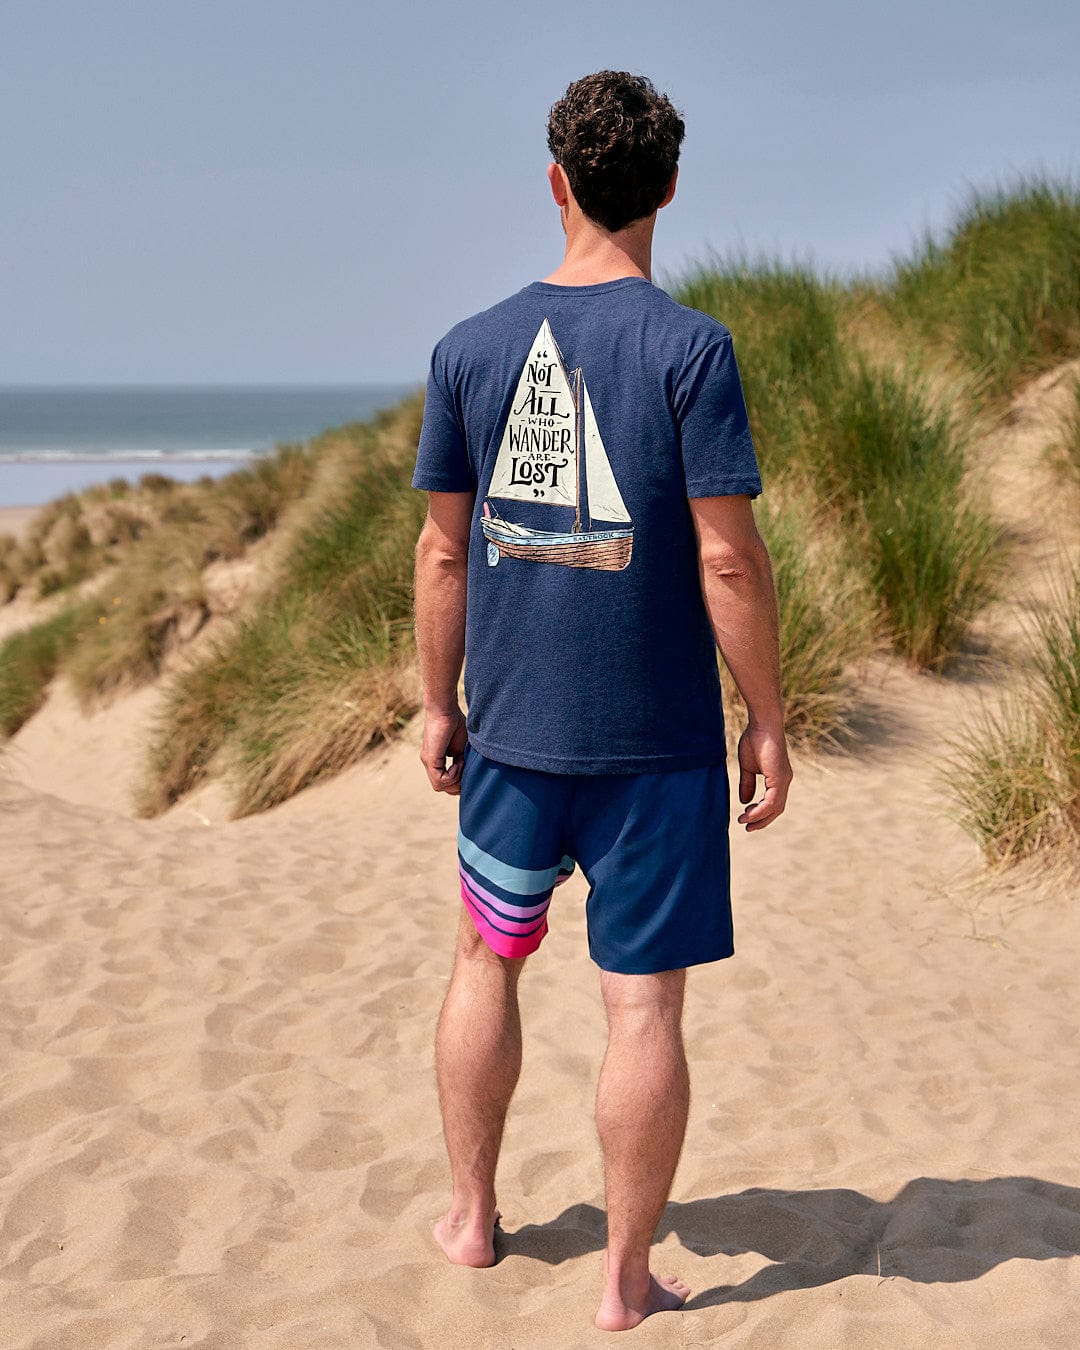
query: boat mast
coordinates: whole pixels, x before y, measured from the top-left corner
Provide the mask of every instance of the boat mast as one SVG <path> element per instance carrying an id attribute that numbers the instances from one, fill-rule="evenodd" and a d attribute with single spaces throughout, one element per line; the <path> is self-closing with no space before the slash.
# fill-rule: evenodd
<path id="1" fill-rule="evenodd" d="M 575 470 L 576 480 L 574 533 L 581 533 L 581 458 L 583 447 L 583 435 L 582 388 L 583 382 L 582 371 L 579 366 L 572 372 L 568 372 L 557 342 L 548 329 L 561 372 L 572 393 L 575 411 Z M 571 388 L 571 374 L 574 382 Z"/>
<path id="2" fill-rule="evenodd" d="M 575 435 L 576 493 L 574 533 L 581 533 L 581 464 L 583 449 L 583 423 L 581 391 L 582 387 L 582 372 L 580 366 L 574 371 Z"/>

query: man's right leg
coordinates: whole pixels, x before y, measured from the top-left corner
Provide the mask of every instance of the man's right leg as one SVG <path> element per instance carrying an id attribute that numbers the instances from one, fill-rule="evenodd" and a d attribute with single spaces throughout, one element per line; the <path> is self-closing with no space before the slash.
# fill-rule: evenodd
<path id="1" fill-rule="evenodd" d="M 449 1212 L 435 1224 L 434 1235 L 450 1261 L 481 1268 L 494 1263 L 493 1229 L 498 1216 L 495 1197 L 495 1174 L 507 1111 L 520 1073 L 522 1050 L 517 985 L 525 959 L 507 959 L 488 949 L 466 911 L 462 910 L 454 970 L 436 1030 L 436 1072 L 446 1145 L 451 1165 L 453 1191 Z"/>
<path id="2" fill-rule="evenodd" d="M 630 1330 L 651 1313 L 678 1308 L 690 1293 L 688 1287 L 675 1277 L 652 1277 L 649 1267 L 649 1249 L 672 1184 L 685 1133 L 689 1101 L 689 1081 L 681 1030 L 685 969 L 647 975 L 627 975 L 601 971 L 601 985 L 609 1022 L 609 1042 L 597 1089 L 596 1117 L 604 1161 L 608 1238 L 604 1264 L 604 1292 L 595 1324 L 603 1330 Z"/>
<path id="3" fill-rule="evenodd" d="M 445 1137 L 454 1178 L 450 1212 L 436 1225 L 435 1236 L 452 1262 L 476 1266 L 491 1265 L 494 1259 L 493 1229 L 497 1216 L 494 1179 L 505 1119 L 521 1066 L 521 1030 L 516 987 L 525 959 L 539 947 L 547 930 L 547 915 L 553 889 L 573 868 L 562 847 L 565 784 L 559 776 L 516 768 L 486 759 L 470 745 L 466 749 L 461 781 L 458 846 L 462 909 L 454 973 L 440 1018 L 436 1038 L 436 1066 Z"/>

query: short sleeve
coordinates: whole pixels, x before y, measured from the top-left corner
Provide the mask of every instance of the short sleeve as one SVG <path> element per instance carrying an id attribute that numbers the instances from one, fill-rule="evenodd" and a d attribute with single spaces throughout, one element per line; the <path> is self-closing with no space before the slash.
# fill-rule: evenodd
<path id="1" fill-rule="evenodd" d="M 413 488 L 436 492 L 467 492 L 476 490 L 477 478 L 467 452 L 466 439 L 459 415 L 447 388 L 438 346 L 433 355 L 427 381 L 423 420 L 412 483 Z"/>
<path id="2" fill-rule="evenodd" d="M 728 334 L 713 342 L 687 367 L 675 387 L 674 404 L 679 430 L 687 498 L 745 494 L 755 498 L 761 491 L 761 481 L 732 340 Z"/>

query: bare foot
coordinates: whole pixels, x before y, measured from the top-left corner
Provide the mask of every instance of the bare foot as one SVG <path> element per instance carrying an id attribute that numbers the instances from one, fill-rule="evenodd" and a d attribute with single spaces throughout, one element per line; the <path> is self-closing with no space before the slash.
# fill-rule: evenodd
<path id="1" fill-rule="evenodd" d="M 451 1263 L 480 1268 L 488 1267 L 494 1264 L 493 1230 L 502 1216 L 497 1209 L 490 1225 L 479 1225 L 470 1221 L 453 1219 L 451 1213 L 444 1216 L 433 1225 L 433 1235 Z"/>
<path id="2" fill-rule="evenodd" d="M 623 1331 L 636 1327 L 647 1317 L 655 1313 L 677 1309 L 685 1302 L 690 1293 L 689 1286 L 675 1276 L 650 1277 L 645 1298 L 630 1303 L 618 1294 L 605 1295 L 595 1319 L 596 1327 L 608 1331 Z"/>

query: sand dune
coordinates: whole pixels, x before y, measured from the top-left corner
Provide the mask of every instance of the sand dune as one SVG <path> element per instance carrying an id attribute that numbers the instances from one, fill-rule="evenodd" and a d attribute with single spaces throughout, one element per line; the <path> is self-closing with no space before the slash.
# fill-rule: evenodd
<path id="1" fill-rule="evenodd" d="M 495 1268 L 476 1272 L 446 1265 L 429 1236 L 447 1184 L 433 1084 L 431 1043 L 457 922 L 452 801 L 430 794 L 416 761 L 416 728 L 383 755 L 258 817 L 225 821 L 222 787 L 213 785 L 153 823 L 131 819 L 126 784 L 134 759 L 124 731 L 152 712 L 153 690 L 84 722 L 59 688 L 0 760 L 0 1022 L 6 1042 L 0 1097 L 2 1345 L 13 1350 L 194 1346 L 207 1350 L 453 1346 L 553 1350 L 611 1342 L 591 1327 L 603 1239 L 602 1181 L 590 1110 L 605 1034 L 595 970 L 586 956 L 581 879 L 559 890 L 551 935 L 522 980 L 526 1067 L 508 1126 L 500 1186 L 503 1225 Z M 972 844 L 948 818 L 936 773 L 943 736 L 994 686 L 994 669 L 973 663 L 960 679 L 934 680 L 881 661 L 867 675 L 856 747 L 800 763 L 789 815 L 772 830 L 734 838 L 736 958 L 692 972 L 685 1018 L 694 1092 L 686 1148 L 661 1231 L 660 1261 L 695 1289 L 687 1310 L 650 1319 L 626 1343 L 669 1347 L 1074 1347 L 1080 1294 L 1080 1162 L 1074 1105 L 1080 1070 L 1076 986 L 1080 912 L 1072 895 L 1029 869 L 987 879 Z"/>

